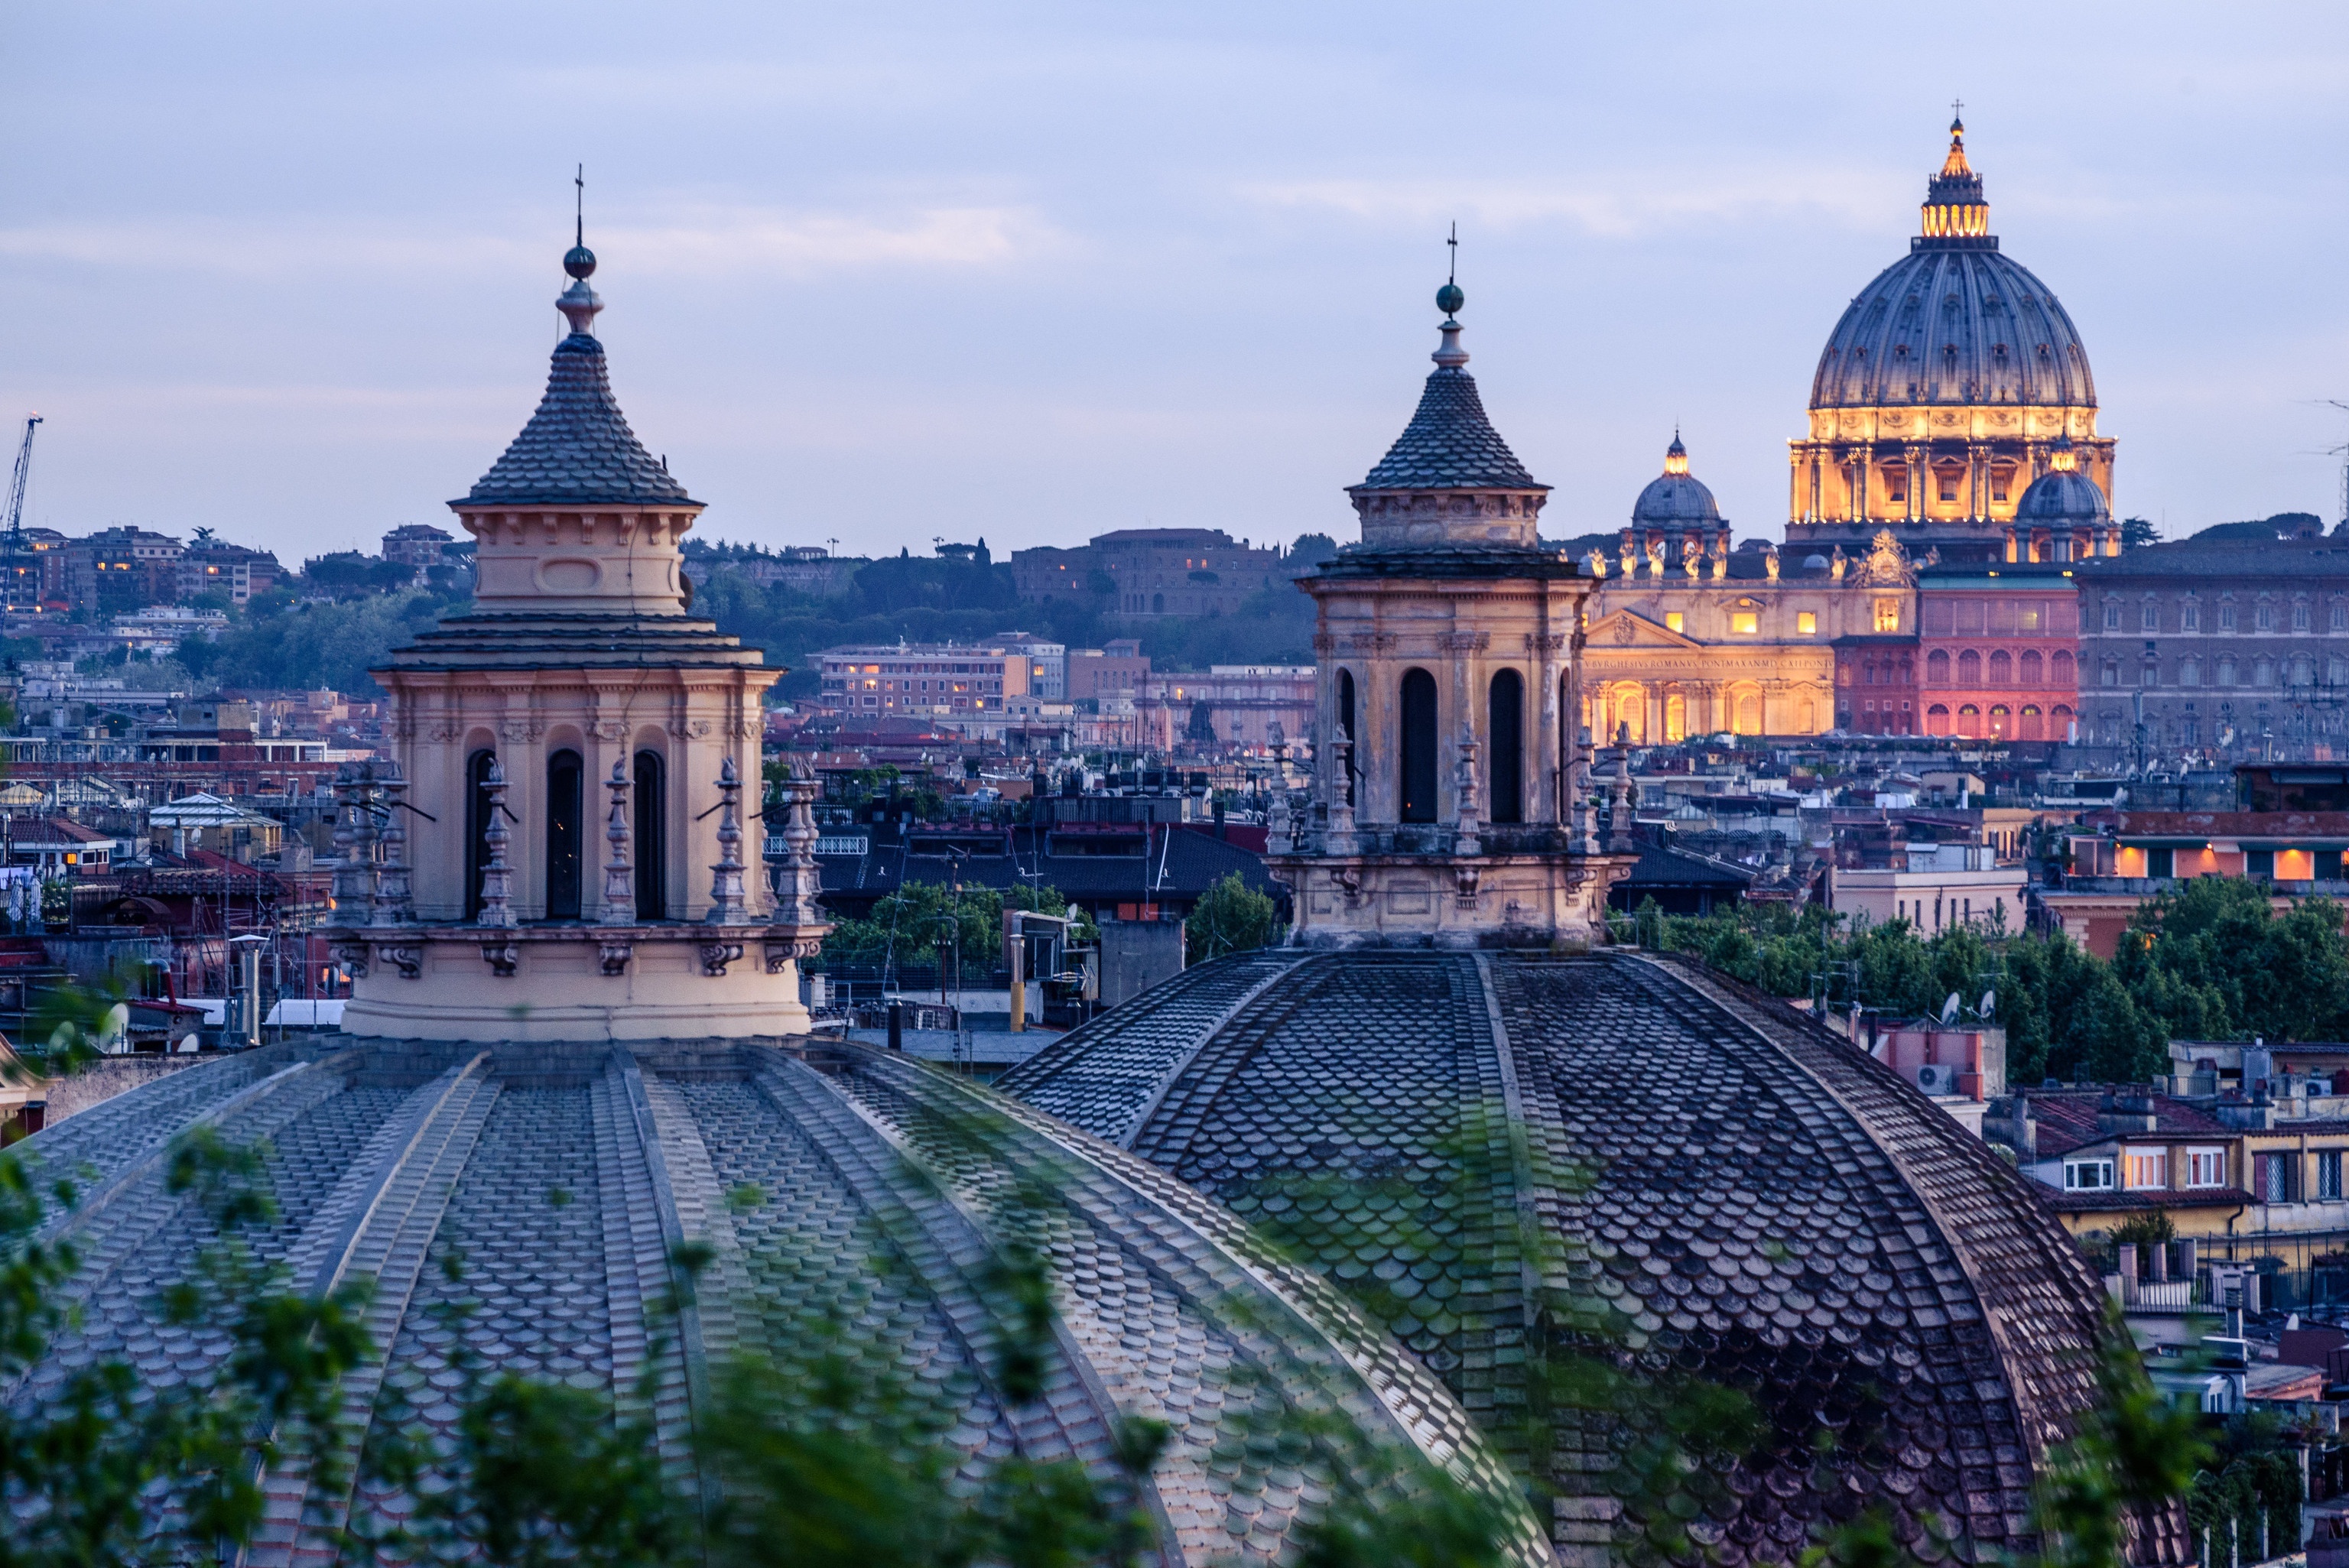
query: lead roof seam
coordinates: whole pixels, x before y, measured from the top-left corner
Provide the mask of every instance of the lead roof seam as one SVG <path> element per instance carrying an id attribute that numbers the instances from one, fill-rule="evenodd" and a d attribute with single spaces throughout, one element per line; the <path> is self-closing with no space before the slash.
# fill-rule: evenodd
<path id="1" fill-rule="evenodd" d="M 279 1069 L 206 1107 L 113 1175 L 95 1193 L 61 1217 L 57 1224 L 42 1234 L 45 1241 L 78 1232 L 127 1191 L 131 1184 L 160 1165 L 177 1139 L 196 1129 L 213 1126 L 232 1113 L 250 1107 L 317 1066 L 316 1061 L 302 1061 Z"/>
<path id="2" fill-rule="evenodd" d="M 1112 1142 L 1122 1149 L 1131 1150 L 1133 1140 L 1159 1108 L 1182 1076 L 1205 1049 L 1244 1010 L 1280 980 L 1300 975 L 1305 969 L 1324 961 L 1310 958 L 1282 967 L 1256 984 L 1199 1032 L 1193 1045 L 1162 1072 L 1146 1102 L 1128 1120 Z"/>
<path id="3" fill-rule="evenodd" d="M 808 1110 L 840 1130 L 843 1122 L 882 1146 L 904 1167 L 934 1176 L 929 1200 L 941 1205 L 964 1234 L 950 1237 L 871 1161 L 860 1161 L 864 1170 L 852 1170 L 843 1158 L 854 1147 L 845 1137 L 835 1141 L 811 1135 L 806 1140 L 872 1216 L 933 1300 L 975 1374 L 1016 1434 L 1024 1424 L 1001 1389 L 972 1330 L 974 1318 L 990 1331 L 998 1328 L 996 1309 L 956 1254 L 958 1247 L 972 1244 L 991 1254 L 995 1248 L 986 1231 L 947 1194 L 915 1149 L 882 1119 L 799 1061 L 785 1059 L 759 1069 L 751 1080 L 779 1114 L 805 1130 Z M 1107 1452 L 1091 1452 L 1047 1400 L 1040 1414 L 1055 1427 L 1068 1452 L 1097 1461 Z M 1092 1411 L 1106 1430 L 1119 1415 L 1113 1402 Z M 1089 1404 L 1096 1390 L 1085 1387 Z"/>
<path id="4" fill-rule="evenodd" d="M 690 1426 L 697 1429 L 711 1408 L 708 1357 L 692 1284 L 677 1259 L 686 1239 L 660 1140 L 658 1124 L 646 1091 L 641 1066 L 626 1045 L 615 1045 L 613 1059 L 618 1069 L 619 1084 L 653 1195 L 653 1209 L 659 1221 L 668 1281 L 676 1301 L 676 1333 L 685 1373 L 685 1393 Z M 715 1478 L 696 1466 L 698 1489 L 705 1511 L 719 1501 Z"/>
<path id="5" fill-rule="evenodd" d="M 1522 1315 L 1529 1333 L 1536 1326 L 1544 1295 L 1544 1279 L 1540 1261 L 1544 1252 L 1536 1171 L 1526 1132 L 1526 1108 L 1513 1055 L 1514 1048 L 1499 1003 L 1489 954 L 1479 953 L 1471 955 L 1488 1019 L 1495 1058 L 1501 1081 L 1514 1181 L 1513 1204 L 1516 1223 Z"/>
<path id="6" fill-rule="evenodd" d="M 375 1172 L 367 1201 L 347 1216 L 329 1249 L 319 1273 L 314 1274 L 306 1288 L 314 1294 L 323 1294 L 339 1285 L 348 1266 L 358 1237 L 373 1218 L 390 1186 L 409 1160 L 453 1095 L 480 1069 L 490 1054 L 484 1050 L 448 1075 L 440 1092 L 414 1111 L 414 1127 L 406 1143 L 395 1150 L 387 1150 Z"/>
<path id="7" fill-rule="evenodd" d="M 2003 1314 L 1992 1310 L 1970 1249 L 1959 1246 L 1957 1223 L 1912 1170 L 1911 1162 L 1890 1138 L 1868 1139 L 1918 1202 L 1934 1229 L 1937 1239 L 1963 1273 L 1978 1317 L 1995 1342 L 2002 1367 L 2025 1366 L 2027 1360 L 2012 1342 Z M 1729 1006 L 1719 992 L 1702 978 L 1641 955 L 1626 954 L 1656 972 L 1675 978 L 1722 1015 L 1765 1043 L 1770 1049 L 1828 1096 L 1856 1125 L 1865 1130 L 1871 1126 L 1842 1089 L 1797 1058 L 1785 1044 Z M 2025 1421 L 2017 1393 L 2010 1392 L 2017 1434 L 2035 1445 L 2044 1426 L 2037 1418 Z M 2020 1380 L 2009 1375 L 2005 1379 L 2011 1388 Z"/>
<path id="8" fill-rule="evenodd" d="M 395 1214 L 383 1214 L 390 1226 L 375 1273 L 378 1285 L 388 1284 L 387 1274 L 404 1274 L 397 1290 L 383 1290 L 369 1300 L 362 1317 L 377 1347 L 342 1377 L 339 1419 L 329 1440 L 339 1446 L 363 1444 L 398 1343 L 398 1336 L 431 1246 L 499 1094 L 497 1086 L 473 1072 L 489 1054 L 483 1051 L 473 1058 L 440 1098 L 400 1160 L 388 1167 L 382 1191 L 409 1186 L 406 1205 Z M 294 1501 L 293 1536 L 284 1543 L 287 1562 L 299 1554 L 311 1524 L 315 1454 L 293 1449 L 262 1479 L 272 1501 Z M 346 1477 L 340 1496 L 322 1500 L 323 1532 L 336 1531 L 347 1512 L 357 1478 L 355 1470 Z M 345 1243 L 346 1264 L 371 1236 L 379 1205 Z M 424 1222 L 404 1266 L 394 1263 L 420 1220 Z M 427 1161 L 420 1169 L 411 1161 L 429 1136 L 432 1141 Z M 454 1166 L 444 1181 L 439 1177 L 453 1155 Z"/>
<path id="9" fill-rule="evenodd" d="M 1487 1473 L 1472 1461 L 1472 1453 L 1488 1450 L 1473 1418 L 1461 1433 L 1441 1432 L 1427 1418 L 1444 1404 L 1428 1399 L 1429 1390 L 1408 1387 L 1418 1377 L 1441 1388 L 1441 1382 L 1414 1357 L 1401 1354 L 1387 1359 L 1371 1352 L 1394 1349 L 1391 1336 L 1340 1292 L 1330 1290 L 1324 1305 L 1364 1329 L 1359 1346 L 1332 1333 L 1306 1314 L 1293 1294 L 1245 1252 L 1180 1210 L 1171 1199 L 1180 1193 L 1253 1240 L 1256 1234 L 1244 1222 L 1149 1161 L 1015 1100 L 989 1093 L 987 1099 L 1005 1102 L 993 1108 L 1022 1124 L 1031 1135 L 1092 1166 L 1146 1208 L 1154 1208 L 1177 1222 L 1279 1309 L 1297 1327 L 1334 1354 L 1369 1392 L 1394 1427 L 1422 1455 L 1457 1476 L 1462 1468 L 1511 1499 L 1517 1498 L 1515 1482 L 1505 1466 Z M 1542 1542 L 1540 1562 L 1550 1562 L 1546 1533 L 1531 1526 L 1529 1514 L 1520 1523 L 1520 1551 L 1532 1542 Z M 1448 1457 L 1434 1450 L 1439 1439 L 1452 1449 Z M 885 1068 L 910 1073 L 921 1070 L 891 1063 Z M 1163 1268 L 1144 1257 L 1143 1263 L 1164 1278 Z M 1328 1395 L 1342 1408 L 1342 1398 L 1332 1388 Z M 1309 1273 L 1304 1277 L 1326 1287 L 1326 1282 Z"/>

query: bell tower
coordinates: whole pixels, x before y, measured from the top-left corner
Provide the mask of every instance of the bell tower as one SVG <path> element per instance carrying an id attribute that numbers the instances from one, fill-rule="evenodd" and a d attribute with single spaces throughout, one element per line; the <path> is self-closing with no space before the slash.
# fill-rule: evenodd
<path id="1" fill-rule="evenodd" d="M 750 1037 L 804 1032 L 796 967 L 825 931 L 814 901 L 812 782 L 785 780 L 781 899 L 771 892 L 763 831 L 762 695 L 783 673 L 690 613 L 678 544 L 703 508 L 634 435 L 612 395 L 585 234 L 563 260 L 571 282 L 556 304 L 566 322 L 538 409 L 496 463 L 451 509 L 478 545 L 478 593 L 471 612 L 445 619 L 373 674 L 391 696 L 392 756 L 345 768 L 339 781 L 334 950 L 355 976 L 346 1030 L 452 1040 Z"/>
<path id="2" fill-rule="evenodd" d="M 1487 418 L 1461 345 L 1464 293 L 1450 281 L 1437 294 L 1440 343 L 1418 407 L 1402 436 L 1361 483 L 1349 488 L 1362 535 L 1299 585 L 1317 601 L 1317 779 L 1303 820 L 1275 820 L 1269 868 L 1291 888 L 1299 941 L 1307 945 L 1537 946 L 1591 940 L 1606 888 L 1631 861 L 1599 851 L 1587 803 L 1588 741 L 1575 724 L 1585 602 L 1596 584 L 1568 556 L 1540 542 L 1537 520 L 1549 490 L 1526 470 Z"/>

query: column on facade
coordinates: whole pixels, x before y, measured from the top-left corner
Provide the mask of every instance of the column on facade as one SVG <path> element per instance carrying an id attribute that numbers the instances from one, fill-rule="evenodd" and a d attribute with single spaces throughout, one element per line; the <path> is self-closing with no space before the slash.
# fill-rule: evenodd
<path id="1" fill-rule="evenodd" d="M 1912 443 L 1904 448 L 1903 456 L 1907 469 L 1905 516 L 1910 523 L 1922 521 L 1927 476 L 1924 469 L 1925 455 L 1923 448 Z"/>
<path id="2" fill-rule="evenodd" d="M 1393 823 L 1399 819 L 1398 783 L 1396 777 L 1400 665 L 1391 657 L 1392 634 L 1374 634 L 1357 640 L 1370 644 L 1369 656 L 1363 660 L 1362 684 L 1357 690 L 1357 822 Z"/>

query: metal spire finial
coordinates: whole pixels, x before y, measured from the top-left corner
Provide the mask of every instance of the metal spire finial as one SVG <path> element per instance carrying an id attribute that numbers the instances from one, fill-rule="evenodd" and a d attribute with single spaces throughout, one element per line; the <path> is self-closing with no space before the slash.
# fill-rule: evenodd
<path id="1" fill-rule="evenodd" d="M 576 166 L 574 178 L 575 196 L 575 244 L 584 248 L 584 162 Z"/>

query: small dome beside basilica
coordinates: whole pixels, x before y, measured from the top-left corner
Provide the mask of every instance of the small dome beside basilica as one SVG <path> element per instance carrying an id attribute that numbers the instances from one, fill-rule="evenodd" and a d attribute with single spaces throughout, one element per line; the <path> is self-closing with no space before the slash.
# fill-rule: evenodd
<path id="1" fill-rule="evenodd" d="M 2050 469 L 2032 482 L 2017 505 L 2017 523 L 2064 524 L 2102 527 L 2111 524 L 2110 508 L 2105 494 L 2088 476 L 2078 469 L 2075 455 L 2068 443 L 2062 443 L 2052 456 Z"/>
<path id="2" fill-rule="evenodd" d="M 1668 450 L 1663 473 L 1642 489 L 1631 513 L 1635 526 L 1717 528 L 1723 520 L 1712 490 L 1690 472 L 1686 449 L 1677 432 Z"/>

